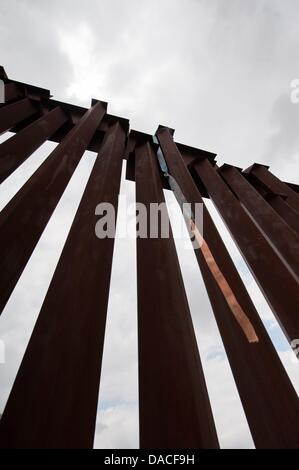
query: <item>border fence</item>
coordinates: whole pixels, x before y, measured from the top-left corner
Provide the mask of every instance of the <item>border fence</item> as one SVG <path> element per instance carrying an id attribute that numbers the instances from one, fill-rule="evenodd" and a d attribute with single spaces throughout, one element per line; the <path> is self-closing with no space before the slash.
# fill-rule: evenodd
<path id="1" fill-rule="evenodd" d="M 163 189 L 172 189 L 173 180 L 189 204 L 203 203 L 203 226 L 202 243 L 195 253 L 254 442 L 257 448 L 299 448 L 299 404 L 298 397 L 224 243 L 206 207 L 205 198 L 213 201 L 290 343 L 299 338 L 299 186 L 282 181 L 264 165 L 255 163 L 245 170 L 226 164 L 218 167 L 215 154 L 175 142 L 173 129 L 159 125 L 155 136 L 129 129 L 129 120 L 107 113 L 107 103 L 93 99 L 89 109 L 53 100 L 48 90 L 9 79 L 1 66 L 0 77 L 4 85 L 4 103 L 0 104 L 0 132 L 10 131 L 15 134 L 0 145 L 0 183 L 10 176 L 25 160 L 47 140 L 57 142 L 57 146 L 0 213 L 0 313 L 2 312 L 84 152 L 88 149 L 98 155 L 88 181 L 0 422 L 0 448 L 89 448 L 93 446 L 114 243 L 114 237 L 100 239 L 95 236 L 95 207 L 102 202 L 109 202 L 117 209 L 123 159 L 127 160 L 127 178 L 136 183 L 136 202 L 146 205 L 164 202 Z M 141 448 L 217 448 L 219 444 L 172 233 L 168 238 L 137 238 L 137 275 L 140 443 Z M 160 152 L 166 169 L 164 173 L 158 158 Z"/>

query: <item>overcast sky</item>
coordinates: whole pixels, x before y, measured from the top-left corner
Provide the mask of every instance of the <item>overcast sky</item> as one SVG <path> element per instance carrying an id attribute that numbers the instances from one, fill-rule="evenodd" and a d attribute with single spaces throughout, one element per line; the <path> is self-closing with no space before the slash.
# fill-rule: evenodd
<path id="1" fill-rule="evenodd" d="M 175 140 L 217 153 L 219 163 L 227 162 L 245 168 L 254 162 L 267 163 L 274 173 L 291 182 L 299 183 L 299 105 L 291 102 L 291 81 L 299 77 L 299 2 L 295 0 L 130 0 L 126 1 L 106 0 L 53 0 L 49 2 L 34 0 L 0 0 L 0 52 L 1 62 L 10 78 L 48 88 L 56 99 L 89 106 L 92 97 L 109 102 L 107 111 L 130 119 L 131 127 L 152 134 L 160 123 L 176 129 Z M 138 447 L 138 419 L 135 240 L 118 240 L 116 241 L 110 297 L 97 428 L 95 447 Z M 81 196 L 96 155 L 86 152 L 24 272 L 1 318 L 0 335 L 6 346 L 6 362 L 0 365 L 0 413 L 4 406 Z M 251 437 L 193 252 L 184 248 L 182 242 L 177 240 L 180 261 L 210 395 L 221 447 L 253 447 Z M 296 388 L 299 392 L 298 365 L 292 362 L 287 343 L 256 285 L 213 207 L 208 205 L 215 219 Z M 0 209 L 4 206 L 54 147 L 54 143 L 47 143 L 36 152 L 0 187 Z M 129 200 L 134 201 L 134 184 L 122 181 L 122 192 Z M 172 201 L 171 193 L 166 200 Z"/>

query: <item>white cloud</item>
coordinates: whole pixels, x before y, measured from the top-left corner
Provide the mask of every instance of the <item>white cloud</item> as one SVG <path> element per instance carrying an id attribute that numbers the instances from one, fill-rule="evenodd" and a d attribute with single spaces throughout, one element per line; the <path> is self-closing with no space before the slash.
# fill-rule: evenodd
<path id="1" fill-rule="evenodd" d="M 125 449 L 138 448 L 139 444 L 138 427 L 138 420 L 136 420 L 137 413 L 137 409 L 136 405 L 132 405 L 120 404 L 119 406 L 108 408 L 102 411 L 100 420 L 97 424 L 94 444 L 94 448 L 113 449 Z"/>

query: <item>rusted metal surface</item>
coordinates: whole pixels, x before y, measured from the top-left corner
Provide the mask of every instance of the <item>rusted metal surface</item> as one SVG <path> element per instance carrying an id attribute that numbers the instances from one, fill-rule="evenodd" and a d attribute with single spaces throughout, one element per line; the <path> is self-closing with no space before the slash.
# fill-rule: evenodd
<path id="1" fill-rule="evenodd" d="M 0 66 L 0 79 L 4 80 L 3 79 L 7 80 L 6 79 L 8 78 L 5 70 L 3 66 L 1 64 Z"/>
<path id="2" fill-rule="evenodd" d="M 36 104 L 40 115 L 44 115 L 56 107 L 60 107 L 66 114 L 69 118 L 69 126 L 63 126 L 49 138 L 49 140 L 60 144 L 65 138 L 74 125 L 78 123 L 87 112 L 88 108 L 52 99 L 50 92 L 50 90 L 36 86 L 14 80 L 8 78 L 2 66 L 0 70 L 0 78 L 4 80 L 5 86 L 15 90 L 19 90 L 21 97 L 33 100 Z M 88 145 L 87 150 L 88 150 L 98 153 L 104 134 L 109 127 L 116 122 L 120 122 L 124 125 L 126 125 L 127 119 L 106 113 L 100 123 Z M 32 122 L 32 120 L 25 119 L 25 121 L 21 121 L 15 124 L 10 130 L 17 133 L 19 132 Z M 2 106 L 7 108 L 7 104 Z"/>
<path id="3" fill-rule="evenodd" d="M 111 203 L 117 211 L 122 159 L 127 159 L 127 177 L 136 182 L 136 200 L 145 204 L 164 202 L 163 189 L 172 189 L 193 205 L 203 203 L 203 234 L 190 216 L 187 221 L 201 246 L 195 252 L 255 445 L 259 448 L 299 448 L 299 406 L 298 397 L 218 231 L 201 197 L 211 197 L 232 234 L 289 340 L 299 338 L 298 290 L 299 186 L 293 183 L 285 183 L 271 173 L 268 167 L 256 164 L 241 173 L 228 165 L 218 171 L 215 166 L 215 154 L 173 141 L 173 129 L 160 126 L 156 134 L 172 178 L 164 177 L 159 170 L 155 146 L 150 135 L 132 130 L 127 140 L 128 120 L 106 113 L 106 103 L 93 101 L 91 109 L 53 100 L 49 90 L 10 79 L 0 65 L 0 79 L 4 81 L 6 102 L 0 105 L 0 133 L 10 130 L 16 135 L 0 145 L 0 182 L 4 180 L 44 142 L 48 140 L 60 143 L 0 214 L 0 313 L 4 307 L 85 150 L 95 151 L 98 155 L 47 294 L 0 423 L 0 448 L 91 448 L 93 443 L 114 242 L 114 237 L 99 239 L 95 233 L 95 208 L 100 202 Z M 142 448 L 218 448 L 218 440 L 174 242 L 170 231 L 170 238 L 137 238 L 140 443 Z"/>
<path id="4" fill-rule="evenodd" d="M 257 281 L 274 313 L 290 342 L 299 337 L 299 318 L 296 313 L 299 300 L 299 286 L 294 274 L 290 272 L 277 253 L 252 220 L 242 207 L 239 202 L 213 166 L 206 160 L 196 163 L 194 168 L 210 195 L 228 228 L 240 249 L 252 273 Z"/>
<path id="5" fill-rule="evenodd" d="M 2 133 L 9 130 L 27 118 L 38 113 L 38 109 L 34 102 L 26 98 L 25 99 L 0 107 L 0 133 Z"/>
<path id="6" fill-rule="evenodd" d="M 246 179 L 255 189 L 268 203 L 276 212 L 289 226 L 299 236 L 299 213 L 294 208 L 290 206 L 286 199 L 287 199 L 286 195 L 278 192 L 273 192 L 268 189 L 252 174 L 246 170 L 241 173 Z M 284 183 L 290 186 L 294 191 L 297 187 L 297 185 L 288 183 Z"/>
<path id="7" fill-rule="evenodd" d="M 294 208 L 297 211 L 299 211 L 299 194 L 293 190 L 290 186 L 282 181 L 269 171 L 268 166 L 263 165 L 254 163 L 250 168 L 243 171 L 252 175 L 267 188 L 270 192 L 283 194 L 285 195 L 290 206 Z"/>
<path id="8" fill-rule="evenodd" d="M 97 102 L 67 136 L 63 142 L 55 149 L 0 213 L 0 269 L 2 274 L 0 280 L 0 311 L 1 313 L 24 268 L 67 185 L 94 133 L 105 113 L 107 107 L 101 102 Z"/>
<path id="9" fill-rule="evenodd" d="M 187 167 L 191 169 L 197 159 L 208 158 L 212 161 L 215 161 L 216 154 L 200 149 L 185 145 L 181 143 L 175 142 L 175 143 L 181 154 Z M 128 143 L 127 145 L 125 157 L 127 161 L 126 175 L 126 179 L 131 181 L 135 181 L 135 173 L 134 150 L 136 145 L 135 136 L 135 132 L 136 131 L 132 130 L 129 135 Z M 164 177 L 162 183 L 164 189 L 170 189 L 168 182 Z M 207 193 L 204 195 L 208 197 Z"/>
<path id="10" fill-rule="evenodd" d="M 299 194 L 299 185 L 294 183 L 292 183 L 286 182 L 288 183 L 284 183 L 286 184 L 295 192 L 298 194 Z"/>
<path id="11" fill-rule="evenodd" d="M 0 183 L 2 182 L 14 171 L 37 149 L 57 131 L 68 119 L 66 115 L 61 108 L 57 107 L 32 123 L 0 145 Z"/>
<path id="12" fill-rule="evenodd" d="M 278 195 L 271 194 L 266 195 L 266 199 L 269 204 L 285 221 L 290 227 L 294 231 L 299 235 L 299 213 L 289 205 L 285 199 Z"/>
<path id="13" fill-rule="evenodd" d="M 232 289 L 217 263 L 212 253 L 208 244 L 193 221 L 191 221 L 191 229 L 194 234 L 206 263 L 212 275 L 223 295 L 231 311 L 247 339 L 248 343 L 257 343 L 259 340 L 256 330 L 238 301 Z"/>
<path id="14" fill-rule="evenodd" d="M 5 99 L 5 103 L 0 106 L 6 105 L 4 104 L 9 102 L 14 101 L 24 96 L 23 90 L 14 83 L 9 83 L 5 85 L 5 89 L 4 93 Z"/>
<path id="15" fill-rule="evenodd" d="M 201 364 L 173 238 L 171 232 L 169 238 L 162 238 L 160 233 L 159 238 L 137 238 L 137 265 L 139 376 L 140 448 L 218 448 L 218 442 Z M 150 142 L 151 136 L 144 136 L 135 151 L 136 163 L 136 201 L 145 205 L 149 212 L 151 203 L 165 203 L 156 157 Z M 148 216 L 148 231 L 150 221 Z"/>
<path id="16" fill-rule="evenodd" d="M 253 327 L 258 340 L 250 342 L 233 314 L 200 249 L 195 250 L 196 257 L 207 289 L 217 323 L 230 364 L 252 435 L 256 447 L 263 448 L 298 447 L 299 439 L 297 425 L 299 415 L 298 398 L 251 300 L 249 295 L 204 204 L 203 219 L 203 235 L 220 270 Z M 160 127 L 157 134 L 165 158 L 171 174 L 175 177 L 189 203 L 204 203 L 167 128 Z M 278 382 L 281 386 L 277 387 Z"/>
<path id="17" fill-rule="evenodd" d="M 244 177 L 238 169 L 230 165 L 225 164 L 218 170 L 223 178 L 235 194 L 241 203 L 248 211 L 252 217 L 279 253 L 286 264 L 296 275 L 299 280 L 299 237 L 278 214 L 264 199 Z"/>
<path id="18" fill-rule="evenodd" d="M 0 447 L 11 448 L 90 448 L 93 444 L 107 308 L 114 241 L 114 237 L 101 239 L 97 238 L 95 232 L 95 207 L 101 202 L 109 202 L 117 209 L 123 153 L 126 134 L 126 129 L 116 122 L 107 132 L 77 212 L 26 352 L 0 423 Z"/>

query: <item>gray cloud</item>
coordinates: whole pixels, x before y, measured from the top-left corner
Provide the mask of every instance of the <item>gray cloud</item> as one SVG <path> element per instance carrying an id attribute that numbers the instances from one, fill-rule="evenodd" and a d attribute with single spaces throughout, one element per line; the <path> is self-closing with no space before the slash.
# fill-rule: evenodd
<path id="1" fill-rule="evenodd" d="M 278 169 L 285 164 L 296 163 L 298 164 L 299 144 L 298 128 L 299 126 L 299 105 L 291 102 L 289 89 L 289 92 L 280 96 L 274 104 L 270 120 L 272 131 L 268 142 L 268 146 L 263 160 L 266 162 L 272 161 Z"/>

